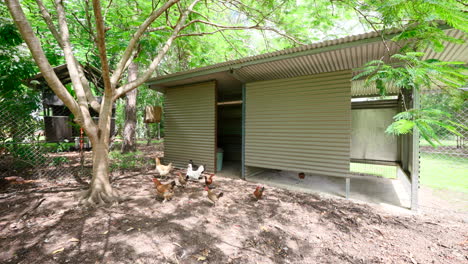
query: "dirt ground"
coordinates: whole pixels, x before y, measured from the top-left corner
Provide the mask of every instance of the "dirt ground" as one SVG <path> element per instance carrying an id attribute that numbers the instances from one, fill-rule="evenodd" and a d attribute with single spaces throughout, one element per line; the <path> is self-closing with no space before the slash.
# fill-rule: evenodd
<path id="1" fill-rule="evenodd" d="M 71 179 L 57 181 L 41 180 L 33 184 L 12 186 L 0 191 L 0 263 L 7 263 L 468 263 L 468 223 L 460 215 L 426 214 L 399 213 L 384 211 L 376 206 L 347 200 L 293 192 L 266 186 L 264 199 L 255 202 L 252 195 L 256 185 L 245 181 L 215 177 L 215 192 L 225 193 L 214 208 L 204 195 L 202 183 L 192 182 L 185 188 L 177 187 L 174 200 L 164 203 L 156 199 L 151 177 L 158 175 L 154 171 L 144 172 L 127 172 L 113 177 L 113 186 L 130 199 L 118 205 L 106 208 L 78 208 L 76 197 L 83 188 Z"/>

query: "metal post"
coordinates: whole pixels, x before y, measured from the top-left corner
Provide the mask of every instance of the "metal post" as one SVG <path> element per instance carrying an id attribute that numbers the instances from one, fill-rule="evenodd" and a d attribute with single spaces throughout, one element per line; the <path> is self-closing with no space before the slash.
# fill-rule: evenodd
<path id="1" fill-rule="evenodd" d="M 346 199 L 349 199 L 350 193 L 350 179 L 348 176 L 346 179 L 346 185 L 345 187 L 346 191 L 346 196 L 345 194 Z"/>
<path id="2" fill-rule="evenodd" d="M 241 176 L 244 181 L 246 177 L 245 160 L 245 127 L 246 107 L 246 86 L 244 82 L 242 85 L 242 147 L 241 152 L 242 150 L 241 167 Z"/>
<path id="3" fill-rule="evenodd" d="M 418 208 L 418 200 L 419 178 L 419 161 L 420 163 L 419 156 L 419 132 L 417 128 L 413 128 L 412 141 L 412 158 L 411 181 L 411 210 L 416 211 Z M 420 97 L 418 89 L 413 88 L 412 98 L 413 100 L 412 109 L 420 109 Z"/>

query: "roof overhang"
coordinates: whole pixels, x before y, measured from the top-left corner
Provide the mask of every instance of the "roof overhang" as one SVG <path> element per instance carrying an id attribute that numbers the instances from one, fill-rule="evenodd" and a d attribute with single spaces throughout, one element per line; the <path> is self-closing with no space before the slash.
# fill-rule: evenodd
<path id="1" fill-rule="evenodd" d="M 336 71 L 352 69 L 355 73 L 367 62 L 372 60 L 381 59 L 388 62 L 390 56 L 398 52 L 401 48 L 397 43 L 389 41 L 384 45 L 381 36 L 375 32 L 362 34 L 298 47 L 225 62 L 191 70 L 152 78 L 147 83 L 151 88 L 162 91 L 166 88 L 211 80 L 217 80 L 221 86 L 228 85 L 232 82 L 245 83 L 266 80 L 278 79 Z M 448 61 L 461 61 L 468 62 L 468 51 L 466 43 L 462 44 L 447 43 L 444 52 L 436 53 L 431 50 L 427 50 L 424 59 L 433 58 Z M 353 81 L 352 96 L 358 96 L 379 94 L 376 88 L 372 87 L 363 88 L 362 81 Z M 466 35 L 461 31 L 454 29 L 445 29 L 449 36 L 466 39 Z M 389 94 L 397 92 L 389 90 Z M 387 37 L 392 38 L 390 33 Z"/>
<path id="2" fill-rule="evenodd" d="M 104 90 L 104 84 L 102 78 L 102 74 L 100 70 L 88 64 L 84 66 L 80 64 L 83 70 L 85 77 L 93 83 L 97 87 Z M 39 73 L 34 76 L 26 80 L 24 80 L 24 84 L 32 88 L 43 90 L 49 87 L 45 79 L 42 74 L 43 73 Z M 70 74 L 67 67 L 67 64 L 63 64 L 53 68 L 55 73 L 61 82 L 61 83 L 65 85 L 71 82 Z"/>

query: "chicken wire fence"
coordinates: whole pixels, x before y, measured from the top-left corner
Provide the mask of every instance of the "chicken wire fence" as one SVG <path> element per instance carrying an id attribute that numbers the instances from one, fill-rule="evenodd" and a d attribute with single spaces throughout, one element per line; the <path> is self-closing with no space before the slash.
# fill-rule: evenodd
<path id="1" fill-rule="evenodd" d="M 40 111 L 26 114 L 21 114 L 16 111 L 21 108 L 13 105 L 15 104 L 4 100 L 0 106 L 0 111 L 2 114 L 0 117 L 0 177 L 15 176 L 26 178 L 40 178 L 44 177 L 56 179 L 69 176 L 76 176 L 91 168 L 91 157 L 89 153 L 79 151 L 79 140 L 62 139 L 56 140 L 46 140 L 45 131 L 44 117 L 39 115 Z"/>
<path id="2" fill-rule="evenodd" d="M 420 137 L 420 176 L 422 184 L 431 185 L 435 185 L 432 187 L 441 187 L 446 184 L 463 188 L 460 184 L 463 184 L 466 180 L 468 169 L 468 153 L 467 144 L 468 130 L 461 128 L 458 129 L 461 135 L 455 135 L 442 128 L 436 128 L 435 132 L 441 144 L 440 146 L 435 147 L 430 144 L 424 139 Z M 436 108 L 450 114 L 453 121 L 464 126 L 468 126 L 468 101 L 464 101 L 461 107 L 455 105 L 448 95 L 438 90 L 430 90 L 421 92 L 421 108 Z"/>

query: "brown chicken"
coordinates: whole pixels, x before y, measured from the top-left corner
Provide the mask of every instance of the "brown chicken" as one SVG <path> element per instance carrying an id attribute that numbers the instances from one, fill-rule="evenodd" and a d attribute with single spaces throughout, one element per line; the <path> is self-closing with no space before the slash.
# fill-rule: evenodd
<path id="1" fill-rule="evenodd" d="M 207 196 L 213 204 L 213 206 L 215 206 L 217 201 L 223 196 L 223 192 L 219 193 L 220 194 L 215 194 L 214 192 L 210 190 L 208 186 L 205 186 L 205 191 L 207 192 Z"/>
<path id="2" fill-rule="evenodd" d="M 166 184 L 162 184 L 158 179 L 154 178 L 153 177 L 153 181 L 155 185 L 156 191 L 158 197 L 163 198 L 163 202 L 170 200 L 173 197 L 174 193 L 174 187 L 176 184 L 175 180 L 171 182 Z"/>
<path id="3" fill-rule="evenodd" d="M 253 194 L 254 194 L 254 195 L 257 200 L 261 199 L 265 188 L 263 187 L 257 186 Z"/>
<path id="4" fill-rule="evenodd" d="M 298 174 L 298 176 L 300 179 L 304 179 L 305 178 L 305 174 L 302 172 Z"/>
<path id="5" fill-rule="evenodd" d="M 205 184 L 206 186 L 210 186 L 213 182 L 213 177 L 215 176 L 214 174 L 210 174 L 210 175 L 209 177 L 205 176 L 204 175 L 205 180 Z"/>
<path id="6" fill-rule="evenodd" d="M 176 173 L 178 174 L 178 179 L 179 183 L 181 186 L 185 186 L 187 183 L 189 177 L 188 175 L 184 177 L 183 176 L 181 172 Z"/>

